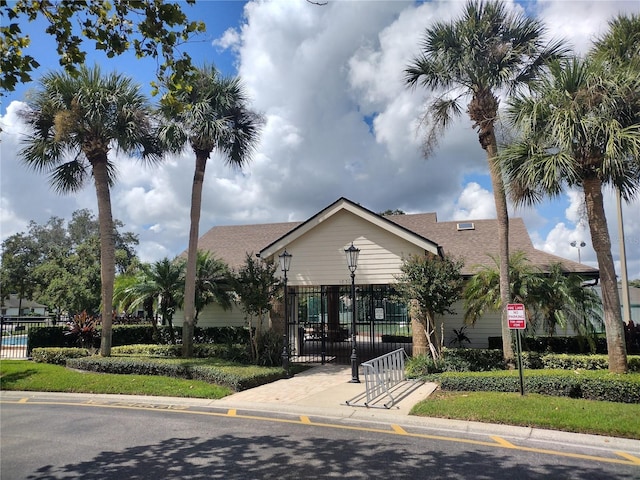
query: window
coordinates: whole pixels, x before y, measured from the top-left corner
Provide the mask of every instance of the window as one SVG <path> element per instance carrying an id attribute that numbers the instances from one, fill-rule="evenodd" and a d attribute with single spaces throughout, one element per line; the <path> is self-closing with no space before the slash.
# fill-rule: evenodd
<path id="1" fill-rule="evenodd" d="M 462 222 L 457 224 L 457 229 L 458 231 L 467 230 L 474 230 L 475 228 L 474 223 L 472 222 Z"/>

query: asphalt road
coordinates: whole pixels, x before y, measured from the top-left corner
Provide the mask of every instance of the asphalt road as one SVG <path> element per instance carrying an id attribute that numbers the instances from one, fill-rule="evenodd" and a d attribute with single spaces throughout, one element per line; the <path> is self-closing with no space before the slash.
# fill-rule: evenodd
<path id="1" fill-rule="evenodd" d="M 508 439 L 450 432 L 433 432 L 415 425 L 405 426 L 292 415 L 286 413 L 257 413 L 166 405 L 78 400 L 74 402 L 35 402 L 3 401 L 0 410 L 0 476 L 1 480 L 46 479 L 91 479 L 112 480 L 135 479 L 304 479 L 327 478 L 356 479 L 514 479 L 640 479 L 640 459 L 624 453 L 574 445 L 513 444 Z"/>

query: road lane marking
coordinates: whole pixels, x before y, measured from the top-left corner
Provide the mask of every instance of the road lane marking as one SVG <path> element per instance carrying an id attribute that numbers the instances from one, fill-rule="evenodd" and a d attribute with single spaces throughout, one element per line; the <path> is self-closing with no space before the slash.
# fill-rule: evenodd
<path id="1" fill-rule="evenodd" d="M 230 409 L 227 411 L 227 415 L 230 416 L 236 416 L 237 414 L 237 413 L 236 409 Z"/>
<path id="2" fill-rule="evenodd" d="M 500 437 L 494 436 L 489 437 L 494 441 L 485 441 L 409 432 L 400 427 L 402 432 L 396 430 L 395 425 L 391 425 L 391 429 L 386 429 L 327 423 L 312 421 L 308 416 L 302 416 L 297 420 L 250 415 L 238 415 L 235 409 L 228 409 L 227 412 L 221 413 L 211 411 L 191 410 L 189 406 L 150 404 L 139 402 L 111 402 L 91 400 L 82 402 L 42 401 L 32 400 L 27 403 L 20 400 L 14 401 L 0 400 L 0 404 L 53 405 L 96 407 L 132 410 L 156 411 L 217 417 L 231 417 L 241 419 L 293 424 L 347 430 L 394 435 L 401 435 L 430 440 L 436 440 L 490 447 L 495 448 L 503 448 L 562 457 L 567 457 L 600 462 L 637 466 L 640 466 L 640 458 L 621 452 L 612 452 L 626 459 L 623 460 L 618 458 L 605 457 L 520 446 L 508 442 Z"/>
<path id="3" fill-rule="evenodd" d="M 398 425 L 393 424 L 391 427 L 395 433 L 402 435 L 407 435 L 408 433 L 405 429 Z"/>
<path id="4" fill-rule="evenodd" d="M 28 402 L 28 398 L 22 398 L 17 402 L 20 403 L 26 403 Z"/>
<path id="5" fill-rule="evenodd" d="M 515 445 L 500 437 L 496 436 L 491 436 L 490 438 L 500 445 L 506 448 L 517 448 Z"/>
<path id="6" fill-rule="evenodd" d="M 626 453 L 625 452 L 615 451 L 614 453 L 625 458 L 629 460 L 633 463 L 637 465 L 640 465 L 640 458 Z"/>

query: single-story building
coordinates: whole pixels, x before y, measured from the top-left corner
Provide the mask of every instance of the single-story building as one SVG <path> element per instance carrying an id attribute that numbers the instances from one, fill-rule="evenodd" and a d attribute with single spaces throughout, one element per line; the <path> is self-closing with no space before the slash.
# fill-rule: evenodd
<path id="1" fill-rule="evenodd" d="M 279 257 L 285 251 L 291 255 L 290 269 L 287 273 L 287 333 L 294 355 L 309 361 L 323 361 L 328 358 L 349 359 L 352 328 L 351 273 L 347 266 L 345 251 L 352 245 L 360 250 L 354 281 L 356 288 L 356 328 L 361 360 L 404 345 L 410 354 L 410 320 L 406 305 L 395 297 L 393 288 L 404 258 L 411 254 L 433 253 L 464 259 L 462 274 L 468 277 L 474 274 L 478 265 L 493 265 L 498 253 L 497 220 L 450 221 L 439 222 L 435 213 L 409 214 L 381 216 L 345 198 L 341 198 L 305 221 L 250 225 L 216 226 L 200 237 L 198 248 L 210 252 L 236 270 L 244 264 L 247 253 L 278 264 Z M 534 249 L 522 218 L 510 218 L 510 252 L 523 251 L 530 262 L 544 270 L 554 263 L 561 263 L 566 272 L 578 273 L 588 278 L 598 278 L 597 269 Z M 500 314 L 488 314 L 466 331 L 472 347 L 488 348 L 488 337 L 501 335 Z M 198 326 L 246 325 L 245 315 L 239 307 L 227 312 L 212 304 L 200 312 Z M 444 344 L 448 345 L 454 337 L 454 330 L 463 326 L 463 305 L 460 301 L 454 307 L 456 314 L 437 320 L 443 322 Z M 179 322 L 183 316 L 179 311 L 174 318 Z"/>
<path id="2" fill-rule="evenodd" d="M 20 299 L 18 294 L 10 294 L 9 297 L 2 300 L 1 309 L 1 315 L 4 317 L 39 316 L 43 317 L 48 315 L 48 307 L 31 300 Z"/>

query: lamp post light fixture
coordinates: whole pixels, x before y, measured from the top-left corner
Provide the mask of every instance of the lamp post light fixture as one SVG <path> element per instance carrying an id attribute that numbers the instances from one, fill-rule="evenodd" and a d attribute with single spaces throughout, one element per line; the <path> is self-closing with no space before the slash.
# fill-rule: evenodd
<path id="1" fill-rule="evenodd" d="M 289 352 L 289 338 L 288 331 L 289 327 L 288 306 L 288 292 L 287 279 L 288 281 L 287 272 L 289 271 L 292 255 L 286 251 L 286 248 L 283 253 L 279 255 L 280 267 L 284 275 L 284 329 L 283 340 L 284 338 L 282 357 L 282 364 L 286 378 L 291 378 L 292 375 L 290 371 Z"/>
<path id="2" fill-rule="evenodd" d="M 352 317 L 352 352 L 351 356 L 352 378 L 350 383 L 360 383 L 359 376 L 357 355 L 356 332 L 356 309 L 355 286 L 355 272 L 357 268 L 358 260 L 360 251 L 352 242 L 351 246 L 345 250 L 347 265 L 351 275 L 351 295 Z"/>
<path id="3" fill-rule="evenodd" d="M 586 246 L 586 244 L 584 241 L 580 241 L 579 243 L 575 241 L 573 241 L 569 244 L 573 247 L 577 248 L 578 252 L 578 263 L 581 263 L 581 255 L 580 250 L 581 248 Z"/>

